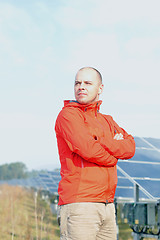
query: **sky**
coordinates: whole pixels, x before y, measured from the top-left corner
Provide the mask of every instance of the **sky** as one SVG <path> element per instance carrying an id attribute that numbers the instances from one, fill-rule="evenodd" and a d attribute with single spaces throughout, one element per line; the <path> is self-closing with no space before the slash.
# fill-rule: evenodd
<path id="1" fill-rule="evenodd" d="M 102 103 L 101 112 L 112 116 L 117 123 L 133 136 L 144 137 L 160 138 L 160 16 L 159 12 L 160 6 L 160 0 L 136 0 L 132 1 L 124 0 L 43 0 L 0 0 L 0 147 L 0 164 L 16 162 L 24 162 L 29 170 L 46 168 L 52 170 L 60 167 L 54 126 L 57 115 L 62 108 L 64 99 L 74 99 L 74 93 L 73 89 L 75 75 L 79 68 L 89 66 L 97 68 L 103 76 L 104 90 L 101 97 Z"/>

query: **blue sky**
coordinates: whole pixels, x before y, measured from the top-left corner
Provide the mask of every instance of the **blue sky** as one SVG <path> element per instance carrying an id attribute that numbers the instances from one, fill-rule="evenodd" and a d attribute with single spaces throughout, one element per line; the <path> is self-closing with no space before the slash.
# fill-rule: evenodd
<path id="1" fill-rule="evenodd" d="M 0 91 L 0 143 L 1 147 L 0 156 L 1 164 L 19 161 L 24 162 L 29 169 L 39 169 L 46 165 L 52 169 L 59 166 L 55 134 L 53 130 L 56 117 L 63 105 L 63 99 L 74 99 L 73 89 L 74 77 L 78 69 L 84 66 L 92 66 L 98 69 L 102 74 L 105 87 L 101 97 L 103 101 L 101 112 L 112 115 L 116 122 L 134 136 L 160 138 L 160 29 L 160 0 L 137 0 L 133 1 L 123 0 L 119 1 L 99 0 L 27 0 L 0 0 L 0 80 L 1 84 Z"/>

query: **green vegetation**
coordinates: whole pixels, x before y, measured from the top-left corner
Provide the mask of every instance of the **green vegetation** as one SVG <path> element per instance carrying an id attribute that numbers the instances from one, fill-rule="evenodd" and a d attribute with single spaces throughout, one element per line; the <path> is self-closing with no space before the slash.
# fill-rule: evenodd
<path id="1" fill-rule="evenodd" d="M 132 234 L 131 236 L 132 231 L 128 224 L 122 223 L 119 219 L 118 223 L 119 231 L 119 240 L 133 240 Z"/>
<path id="2" fill-rule="evenodd" d="M 119 240 L 133 240 L 132 234 L 131 236 L 132 231 L 128 224 L 122 222 L 120 214 L 121 214 L 121 210 L 122 206 L 123 205 L 119 204 L 117 206 L 117 213 L 118 219 L 117 223 L 118 221 L 119 233 Z"/>
<path id="3" fill-rule="evenodd" d="M 28 171 L 26 165 L 24 163 L 20 162 L 17 162 L 13 163 L 0 165 L 0 180 L 5 180 L 18 179 L 22 179 L 35 177 L 40 173 L 44 173 L 47 171 L 43 170 L 39 170 L 41 171 L 36 170 Z"/>
<path id="4" fill-rule="evenodd" d="M 14 240 L 58 240 L 60 234 L 59 227 L 57 223 L 56 215 L 53 215 L 50 208 L 50 203 L 54 203 L 56 196 L 49 196 L 49 200 L 46 196 L 46 193 L 42 191 L 37 193 L 32 190 L 27 190 L 23 188 L 16 186 L 0 185 L 0 239 L 7 240 L 9 239 Z M 118 216 L 119 236 L 119 240 L 134 240 L 131 234 L 132 232 L 128 224 L 122 222 L 120 215 L 122 204 L 118 204 L 118 211 L 117 209 Z M 150 238 L 144 238 L 147 240 Z"/>
<path id="5" fill-rule="evenodd" d="M 28 191 L 20 187 L 14 187 L 6 185 L 0 185 L 0 214 L 1 218 L 0 231 L 0 239 L 7 240 L 9 239 L 14 240 L 52 240 L 50 239 L 59 240 L 59 228 L 57 224 L 57 220 L 55 215 L 53 215 L 50 209 L 50 204 L 40 198 L 40 195 L 35 193 L 34 191 Z"/>
<path id="6" fill-rule="evenodd" d="M 120 222 L 122 221 L 120 220 L 118 221 L 119 231 L 119 240 L 133 240 L 132 234 L 131 236 L 132 231 L 128 224 Z M 143 238 L 143 240 L 155 240 L 155 238 Z"/>
<path id="7" fill-rule="evenodd" d="M 117 215 L 118 215 L 118 219 L 119 235 L 119 240 L 133 240 L 132 233 L 132 231 L 129 225 L 130 224 L 124 223 L 121 219 L 121 215 L 120 217 L 121 212 L 122 204 L 118 204 Z M 143 240 L 153 240 L 156 238 L 143 238 Z"/>
<path id="8" fill-rule="evenodd" d="M 15 179 L 26 178 L 27 176 L 27 169 L 24 163 L 19 162 L 15 162 L 17 163 L 5 164 L 1 165 L 0 168 L 0 180 L 6 180 Z"/>

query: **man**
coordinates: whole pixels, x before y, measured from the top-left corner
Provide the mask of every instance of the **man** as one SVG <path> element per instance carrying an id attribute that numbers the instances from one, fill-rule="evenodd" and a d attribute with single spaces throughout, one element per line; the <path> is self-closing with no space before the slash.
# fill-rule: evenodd
<path id="1" fill-rule="evenodd" d="M 102 101 L 99 101 L 99 96 L 103 90 L 102 77 L 98 70 L 90 67 L 84 67 L 78 71 L 75 80 L 75 86 L 74 88 L 76 101 L 65 101 L 64 106 L 57 118 L 55 128 L 61 165 L 61 179 L 58 190 L 59 195 L 60 215 L 60 228 L 61 240 L 116 240 L 115 210 L 113 202 L 117 183 L 117 173 L 116 166 L 118 159 L 128 159 L 134 156 L 135 150 L 135 143 L 133 137 L 127 133 L 115 123 L 111 116 L 99 113 L 99 109 Z"/>

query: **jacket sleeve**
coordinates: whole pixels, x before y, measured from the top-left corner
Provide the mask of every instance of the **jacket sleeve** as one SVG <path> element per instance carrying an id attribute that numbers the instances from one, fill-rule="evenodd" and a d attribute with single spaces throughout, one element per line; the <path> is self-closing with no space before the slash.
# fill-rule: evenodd
<path id="1" fill-rule="evenodd" d="M 112 139 L 114 138 L 109 138 L 106 136 L 101 142 L 101 144 L 110 154 L 119 159 L 128 159 L 133 157 L 135 153 L 135 142 L 133 137 L 126 132 L 123 128 L 119 127 L 117 123 L 110 117 L 111 122 L 108 124 L 111 124 L 116 133 L 122 133 L 124 139 L 120 140 Z"/>
<path id="2" fill-rule="evenodd" d="M 99 165 L 111 167 L 116 165 L 117 161 L 118 161 L 116 157 L 112 156 L 102 145 L 92 136 L 91 136 L 85 123 L 82 115 L 73 109 L 69 108 L 65 109 L 63 109 L 58 116 L 56 122 L 55 127 L 56 135 L 62 137 L 66 142 L 71 151 L 79 155 L 87 161 L 95 163 Z"/>

